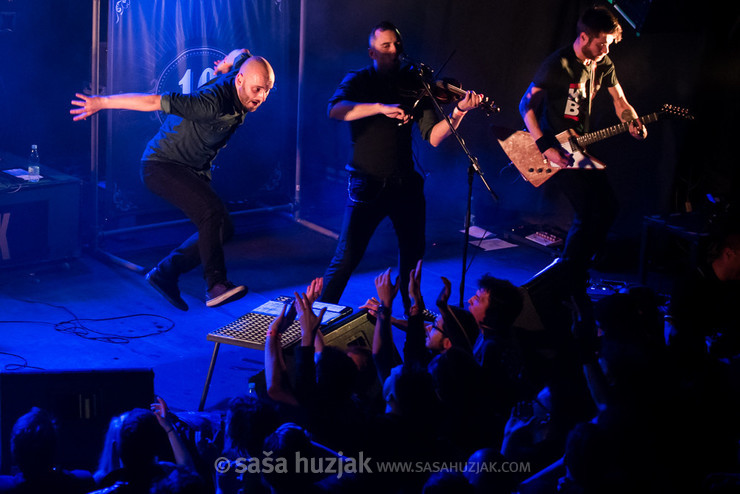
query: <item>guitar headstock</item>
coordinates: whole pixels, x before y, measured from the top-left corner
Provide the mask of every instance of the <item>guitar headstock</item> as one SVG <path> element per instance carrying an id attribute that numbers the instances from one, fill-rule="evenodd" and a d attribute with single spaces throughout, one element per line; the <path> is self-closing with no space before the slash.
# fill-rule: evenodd
<path id="1" fill-rule="evenodd" d="M 661 108 L 660 113 L 668 116 L 690 120 L 694 120 L 694 116 L 690 114 L 689 110 L 684 108 L 673 105 L 667 104 L 663 104 Z"/>

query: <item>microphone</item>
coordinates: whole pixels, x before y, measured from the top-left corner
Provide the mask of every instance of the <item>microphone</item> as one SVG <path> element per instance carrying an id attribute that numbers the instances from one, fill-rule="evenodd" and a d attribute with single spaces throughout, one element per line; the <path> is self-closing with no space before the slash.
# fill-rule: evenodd
<path id="1" fill-rule="evenodd" d="M 413 71 L 417 72 L 419 76 L 429 79 L 433 79 L 434 70 L 428 66 L 421 62 L 415 60 L 410 57 L 405 53 L 402 53 L 399 57 L 400 61 L 409 65 Z"/>

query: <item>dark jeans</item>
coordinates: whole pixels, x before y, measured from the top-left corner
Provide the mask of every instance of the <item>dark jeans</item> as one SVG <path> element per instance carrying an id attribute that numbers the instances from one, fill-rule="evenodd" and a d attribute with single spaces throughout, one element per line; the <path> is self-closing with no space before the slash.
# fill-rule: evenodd
<path id="1" fill-rule="evenodd" d="M 566 239 L 563 256 L 574 283 L 585 283 L 592 258 L 604 247 L 609 230 L 616 217 L 619 207 L 615 194 L 609 182 L 606 172 L 602 170 L 582 170 L 566 170 L 559 173 L 553 180 L 562 191 L 574 209 L 574 218 Z"/>
<path id="2" fill-rule="evenodd" d="M 161 197 L 182 211 L 196 226 L 197 232 L 186 240 L 159 263 L 158 267 L 165 276 L 176 278 L 202 264 L 209 290 L 214 284 L 227 281 L 223 244 L 233 236 L 233 225 L 226 207 L 211 186 L 209 179 L 196 173 L 187 167 L 171 163 L 148 161 L 143 161 L 141 170 L 142 180 L 153 193 Z"/>
<path id="3" fill-rule="evenodd" d="M 381 181 L 367 177 L 351 174 L 349 180 L 349 195 L 346 206 L 341 233 L 335 254 L 324 275 L 324 289 L 320 301 L 331 303 L 338 303 L 351 274 L 360 262 L 373 234 L 382 220 L 387 217 L 391 220 L 398 240 L 400 285 L 404 306 L 408 306 L 408 283 L 410 271 L 423 256 L 425 247 L 425 202 L 422 177 L 415 172 L 403 179 Z"/>

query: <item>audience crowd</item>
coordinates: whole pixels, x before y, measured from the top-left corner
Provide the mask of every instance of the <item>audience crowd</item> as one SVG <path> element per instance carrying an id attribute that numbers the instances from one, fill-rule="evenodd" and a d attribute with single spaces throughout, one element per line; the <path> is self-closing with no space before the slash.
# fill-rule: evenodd
<path id="1" fill-rule="evenodd" d="M 679 281 L 669 300 L 640 285 L 594 300 L 569 295 L 553 271 L 541 273 L 571 315 L 558 323 L 550 319 L 544 330 L 520 324 L 528 290 L 490 275 L 483 276 L 466 310 L 449 304 L 450 282 L 442 277 L 439 296 L 430 311 L 421 294 L 422 261 L 410 272 L 408 288 L 411 305 L 400 320 L 392 316 L 400 282 L 390 268 L 377 276 L 373 295 L 362 308 L 375 327 L 371 345 L 339 348 L 325 344 L 320 324 L 323 313 L 312 309 L 324 286 L 321 278 L 314 279 L 274 321 L 266 337 L 264 383 L 257 394 L 235 396 L 212 433 L 171 412 L 160 397 L 147 409 L 133 409 L 111 419 L 95 473 L 58 469 L 54 418 L 36 407 L 17 420 L 10 439 L 15 474 L 0 477 L 0 493 L 319 493 L 323 492 L 414 493 L 497 493 L 740 492 L 739 429 L 735 416 L 739 388 L 740 322 L 734 303 L 740 302 L 740 234 L 729 234 L 715 244 L 706 263 Z M 301 324 L 299 344 L 284 350 L 280 336 L 296 318 Z M 394 341 L 394 325 L 403 342 Z"/>

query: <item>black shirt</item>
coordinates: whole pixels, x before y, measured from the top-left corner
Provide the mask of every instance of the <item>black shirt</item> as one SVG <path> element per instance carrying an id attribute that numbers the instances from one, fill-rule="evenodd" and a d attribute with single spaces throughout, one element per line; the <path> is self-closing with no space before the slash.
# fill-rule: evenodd
<path id="1" fill-rule="evenodd" d="M 412 124 L 399 125 L 400 121 L 380 115 L 349 121 L 353 151 L 351 160 L 347 167 L 349 171 L 380 178 L 404 177 L 413 171 L 414 165 L 412 150 Z M 439 121 L 428 98 L 423 98 L 414 110 L 410 109 L 422 87 L 417 74 L 407 66 L 387 74 L 378 73 L 372 65 L 363 69 L 347 74 L 329 101 L 329 108 L 341 101 L 365 103 L 401 104 L 407 112 L 412 111 L 413 119 L 417 124 L 423 139 L 428 140 L 433 126 Z"/>
<path id="2" fill-rule="evenodd" d="M 163 94 L 161 100 L 162 111 L 168 115 L 157 134 L 149 141 L 142 157 L 142 161 L 161 161 L 179 164 L 193 169 L 210 177 L 210 167 L 219 150 L 225 146 L 228 140 L 242 123 L 247 112 L 238 97 L 235 80 L 239 68 L 247 57 L 237 59 L 232 70 L 213 79 L 199 88 L 196 92 L 187 95 L 173 92 Z"/>
<path id="3" fill-rule="evenodd" d="M 538 70 L 533 81 L 535 86 L 546 91 L 546 101 L 538 118 L 543 131 L 556 134 L 567 129 L 574 129 L 579 135 L 589 131 L 588 127 L 590 108 L 588 102 L 589 86 L 588 82 L 591 76 L 591 69 L 594 65 L 585 66 L 576 56 L 573 47 L 569 45 L 560 49 L 547 57 Z M 593 95 L 597 92 L 603 82 L 609 87 L 615 87 L 618 83 L 614 66 L 610 58 L 606 56 L 595 65 Z"/>

